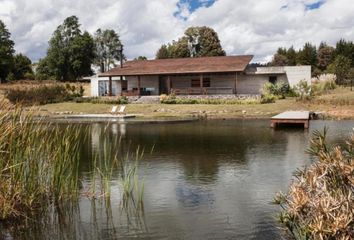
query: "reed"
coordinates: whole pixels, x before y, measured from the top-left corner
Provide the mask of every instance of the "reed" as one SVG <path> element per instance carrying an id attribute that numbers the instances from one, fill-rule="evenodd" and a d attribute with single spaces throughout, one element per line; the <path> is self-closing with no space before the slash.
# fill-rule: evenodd
<path id="1" fill-rule="evenodd" d="M 78 191 L 78 181 L 79 136 L 79 132 L 77 128 L 73 127 L 67 127 L 63 129 L 56 125 L 35 120 L 31 112 L 24 113 L 23 109 L 17 107 L 10 109 L 5 103 L 0 103 L 0 153 L 0 220 L 6 220 L 15 219 L 19 217 L 25 217 L 31 212 L 44 206 L 49 203 L 54 203 L 64 199 L 69 199 L 77 197 Z"/>
<path id="2" fill-rule="evenodd" d="M 290 231 L 296 239 L 338 239 L 345 240 L 354 238 L 354 137 L 354 133 L 346 143 L 346 147 L 334 146 L 330 146 L 326 141 L 326 137 L 327 129 L 323 133 L 316 131 L 313 136 L 310 149 L 307 151 L 317 159 L 311 166 L 302 170 L 298 170 L 295 174 L 296 178 L 291 185 L 288 194 L 279 193 L 275 198 L 275 202 L 279 204 L 283 210 L 280 214 L 279 219 Z"/>
<path id="3" fill-rule="evenodd" d="M 36 119 L 31 111 L 25 111 L 20 107 L 10 107 L 4 103 L 0 103 L 0 222 L 11 222 L 20 218 L 26 219 L 40 212 L 44 212 L 54 206 L 61 210 L 60 206 L 67 202 L 76 203 L 81 196 L 85 195 L 92 199 L 104 199 L 105 206 L 110 206 L 112 183 L 118 182 L 122 193 L 122 205 L 128 207 L 132 206 L 137 210 L 142 210 L 143 202 L 144 185 L 140 183 L 137 172 L 139 159 L 143 157 L 143 152 L 138 149 L 134 154 L 121 157 L 118 150 L 121 143 L 119 138 L 113 139 L 104 138 L 102 148 L 93 157 L 91 172 L 89 174 L 90 183 L 87 192 L 82 188 L 79 174 L 80 152 L 83 132 L 88 132 L 74 125 L 70 125 L 66 127 Z"/>

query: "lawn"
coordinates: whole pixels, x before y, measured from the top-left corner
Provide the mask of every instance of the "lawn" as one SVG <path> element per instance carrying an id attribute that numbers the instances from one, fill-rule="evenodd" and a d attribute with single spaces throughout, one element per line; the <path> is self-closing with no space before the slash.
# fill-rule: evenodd
<path id="1" fill-rule="evenodd" d="M 162 117 L 189 117 L 193 116 L 197 117 L 220 118 L 238 118 L 242 117 L 251 118 L 268 118 L 283 111 L 292 110 L 306 110 L 318 112 L 323 112 L 327 118 L 342 119 L 354 119 L 354 92 L 347 88 L 338 88 L 320 96 L 316 96 L 312 101 L 300 102 L 293 98 L 289 98 L 282 100 L 277 100 L 276 103 L 266 104 L 176 104 L 128 104 L 126 108 L 126 113 L 137 114 L 143 117 L 151 118 Z M 112 107 L 111 104 L 76 103 L 74 103 L 76 102 L 64 102 L 33 107 L 43 116 L 49 116 L 66 114 L 103 113 L 109 113 Z M 0 94 L 0 100 L 4 97 Z M 0 93 L 2 89 L 0 87 Z"/>
<path id="2" fill-rule="evenodd" d="M 342 119 L 354 119 L 354 92 L 351 92 L 347 89 L 339 89 L 328 94 L 317 97 L 313 101 L 300 102 L 293 98 L 278 100 L 274 103 L 268 104 L 205 104 L 128 104 L 126 108 L 126 113 L 137 114 L 147 118 L 164 117 L 189 117 L 194 116 L 198 117 L 219 118 L 238 118 L 242 117 L 251 118 L 268 118 L 283 111 L 294 110 L 306 110 L 318 112 L 323 112 L 327 118 Z M 72 113 L 76 114 L 87 113 L 109 113 L 113 105 L 107 104 L 78 103 L 66 102 L 65 103 L 49 104 L 37 107 L 42 115 L 51 115 Z"/>

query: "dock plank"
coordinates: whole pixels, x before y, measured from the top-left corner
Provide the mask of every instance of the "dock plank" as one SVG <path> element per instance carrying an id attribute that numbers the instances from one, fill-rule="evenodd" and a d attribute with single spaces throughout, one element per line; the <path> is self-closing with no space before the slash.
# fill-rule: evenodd
<path id="1" fill-rule="evenodd" d="M 304 128 L 306 129 L 309 127 L 310 113 L 309 111 L 288 111 L 284 112 L 272 117 L 271 120 L 271 127 L 274 128 L 278 125 L 281 124 L 303 124 Z"/>
<path id="2" fill-rule="evenodd" d="M 285 119 L 283 120 L 290 119 L 309 119 L 310 113 L 309 111 L 288 111 L 284 112 L 272 117 L 272 119 Z"/>

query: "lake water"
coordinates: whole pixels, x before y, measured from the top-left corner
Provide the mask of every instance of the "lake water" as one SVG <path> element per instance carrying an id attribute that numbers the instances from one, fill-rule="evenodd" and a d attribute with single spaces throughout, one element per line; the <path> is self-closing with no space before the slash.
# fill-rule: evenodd
<path id="1" fill-rule="evenodd" d="M 269 120 L 213 120 L 183 123 L 169 123 L 147 124 L 131 123 L 123 124 L 115 123 L 105 124 L 101 123 L 81 124 L 89 137 L 84 141 L 81 156 L 80 173 L 83 179 L 83 188 L 93 180 L 88 177 L 93 156 L 102 152 L 104 148 L 119 149 L 122 156 L 127 152 L 134 152 L 137 147 L 144 148 L 144 156 L 139 162 L 139 181 L 144 183 L 144 208 L 139 210 L 122 208 L 122 186 L 118 179 L 119 170 L 113 172 L 111 200 L 107 202 L 100 200 L 93 201 L 84 196 L 80 200 L 74 207 L 64 210 L 49 218 L 45 217 L 34 220 L 28 220 L 27 225 L 7 227 L 0 229 L 4 239 L 174 239 L 283 239 L 284 235 L 275 219 L 279 208 L 271 204 L 274 194 L 281 190 L 285 192 L 292 179 L 292 174 L 296 169 L 311 163 L 310 157 L 305 153 L 312 131 L 329 126 L 328 140 L 333 143 L 343 143 L 344 138 L 348 137 L 354 126 L 354 121 L 312 121 L 309 130 L 297 129 L 286 129 L 274 130 L 269 127 Z M 121 139 L 121 143 L 117 145 L 113 139 Z"/>

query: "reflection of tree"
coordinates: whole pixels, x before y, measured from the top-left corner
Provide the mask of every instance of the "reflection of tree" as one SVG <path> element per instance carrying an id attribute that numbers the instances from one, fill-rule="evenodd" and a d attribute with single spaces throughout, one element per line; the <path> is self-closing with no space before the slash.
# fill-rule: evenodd
<path id="1" fill-rule="evenodd" d="M 207 205 L 211 204 L 215 201 L 215 197 L 211 190 L 207 190 L 201 187 L 181 183 L 176 186 L 176 195 L 178 202 L 179 202 L 185 207 L 194 207 L 202 205 Z"/>

